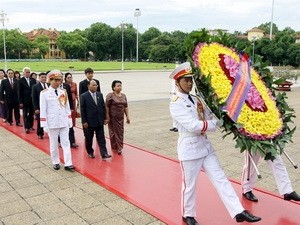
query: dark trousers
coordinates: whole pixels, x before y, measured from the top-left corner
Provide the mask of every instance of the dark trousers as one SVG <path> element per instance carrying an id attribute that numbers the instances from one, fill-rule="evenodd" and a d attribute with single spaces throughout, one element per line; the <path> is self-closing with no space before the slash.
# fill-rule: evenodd
<path id="1" fill-rule="evenodd" d="M 75 142 L 75 136 L 73 127 L 72 126 L 69 130 L 69 138 L 70 144 L 76 143 Z"/>
<path id="2" fill-rule="evenodd" d="M 7 117 L 7 121 L 8 123 L 12 123 L 13 121 L 13 113 L 14 111 L 14 115 L 16 124 L 19 123 L 20 123 L 20 113 L 19 104 L 17 103 L 6 103 Z"/>
<path id="3" fill-rule="evenodd" d="M 93 137 L 95 132 L 96 134 L 96 138 L 100 151 L 101 156 L 103 156 L 107 154 L 106 142 L 104 134 L 104 129 L 103 125 L 99 125 L 96 127 L 89 127 L 85 129 L 84 127 L 83 131 L 84 129 L 85 143 L 86 149 L 88 154 L 92 154 L 94 153 L 94 149 L 92 148 L 93 142 Z"/>
<path id="4" fill-rule="evenodd" d="M 32 104 L 28 104 L 30 105 L 24 105 L 23 108 L 23 115 L 24 125 L 25 129 L 29 129 L 33 127 L 34 121 L 34 113 Z"/>
<path id="5" fill-rule="evenodd" d="M 42 127 L 40 125 L 40 114 L 36 114 L 37 132 L 35 133 L 39 136 L 43 136 L 44 135 L 44 131 Z"/>

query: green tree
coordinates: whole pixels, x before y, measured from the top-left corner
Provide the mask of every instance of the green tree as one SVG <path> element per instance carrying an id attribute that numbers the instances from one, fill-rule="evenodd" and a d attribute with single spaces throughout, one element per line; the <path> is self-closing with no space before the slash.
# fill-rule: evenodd
<path id="1" fill-rule="evenodd" d="M 27 57 L 25 56 L 29 57 L 30 54 L 33 47 L 32 43 L 22 34 L 20 30 L 16 29 L 12 29 L 14 30 L 6 30 L 6 44 L 7 58 L 15 59 L 19 59 Z"/>
<path id="2" fill-rule="evenodd" d="M 110 60 L 111 58 L 111 54 L 112 52 L 110 48 L 114 43 L 112 43 L 111 37 L 113 33 L 113 28 L 110 26 L 106 24 L 102 23 L 93 23 L 87 30 L 87 38 L 89 42 L 89 44 L 88 49 L 94 53 L 95 59 L 96 60 Z"/>
<path id="3" fill-rule="evenodd" d="M 39 35 L 34 41 L 33 43 L 35 48 L 39 49 L 38 50 L 39 58 L 44 58 L 44 54 L 45 56 L 49 51 L 49 37 L 45 35 Z"/>
<path id="4" fill-rule="evenodd" d="M 288 59 L 288 64 L 295 67 L 299 67 L 300 65 L 300 45 L 295 43 L 290 45 L 287 51 Z"/>
<path id="5" fill-rule="evenodd" d="M 270 34 L 270 32 L 271 22 L 267 22 L 267 23 L 262 24 L 257 27 L 262 30 L 263 30 L 265 34 Z M 274 22 L 272 25 L 272 34 L 275 35 L 279 32 L 279 30 L 276 24 Z"/>
<path id="6" fill-rule="evenodd" d="M 68 58 L 76 59 L 85 58 L 87 42 L 87 39 L 80 34 L 80 32 L 76 31 L 74 31 L 69 33 L 63 32 L 61 34 L 58 38 L 57 41 L 57 46 L 66 53 L 67 58 Z"/>

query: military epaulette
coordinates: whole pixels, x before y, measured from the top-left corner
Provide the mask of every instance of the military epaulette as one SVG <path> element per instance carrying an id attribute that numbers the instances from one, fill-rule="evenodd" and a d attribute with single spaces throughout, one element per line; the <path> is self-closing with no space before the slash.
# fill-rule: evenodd
<path id="1" fill-rule="evenodd" d="M 171 102 L 172 100 L 172 102 L 176 102 L 179 98 L 177 95 L 173 95 Z"/>

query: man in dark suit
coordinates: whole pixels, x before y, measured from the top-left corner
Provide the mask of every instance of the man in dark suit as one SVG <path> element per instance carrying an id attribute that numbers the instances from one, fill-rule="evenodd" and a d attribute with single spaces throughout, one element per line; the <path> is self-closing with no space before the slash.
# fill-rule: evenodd
<path id="1" fill-rule="evenodd" d="M 23 109 L 23 116 L 25 131 L 27 133 L 29 133 L 29 130 L 34 130 L 33 126 L 34 120 L 33 107 L 31 94 L 32 92 L 32 86 L 36 84 L 36 80 L 31 78 L 30 77 L 30 68 L 26 67 L 23 70 L 23 76 L 19 81 L 19 98 L 20 108 Z"/>
<path id="2" fill-rule="evenodd" d="M 85 69 L 85 74 L 87 79 L 83 80 L 79 83 L 79 96 L 87 91 L 88 91 L 88 86 L 87 86 L 89 81 L 93 80 L 92 79 L 96 82 L 98 86 L 97 88 L 97 92 L 101 92 L 100 86 L 100 82 L 96 79 L 93 79 L 93 76 L 94 72 L 92 68 L 89 68 Z"/>
<path id="3" fill-rule="evenodd" d="M 105 104 L 102 93 L 98 92 L 97 91 L 98 86 L 95 80 L 88 81 L 88 90 L 80 96 L 80 101 L 81 117 L 85 138 L 85 142 L 87 153 L 90 158 L 95 158 L 94 149 L 92 148 L 94 132 L 96 133 L 96 137 L 102 159 L 110 158 L 112 156 L 107 154 L 106 141 L 104 135 L 104 127 L 107 123 L 106 116 L 106 109 Z"/>
<path id="4" fill-rule="evenodd" d="M 39 76 L 39 80 L 40 82 L 33 85 L 32 90 L 32 100 L 34 112 L 35 116 L 36 114 L 37 122 L 37 130 L 36 134 L 37 134 L 39 139 L 43 139 L 44 132 L 40 125 L 40 104 L 39 100 L 40 96 L 40 92 L 48 88 L 48 85 L 46 83 L 47 77 L 46 73 L 40 73 Z"/>
<path id="5" fill-rule="evenodd" d="M 4 105 L 4 101 L 6 102 L 7 114 L 7 121 L 11 126 L 13 122 L 13 117 L 12 115 L 14 110 L 14 115 L 17 127 L 18 126 L 22 126 L 20 122 L 20 111 L 19 107 L 18 90 L 18 80 L 14 78 L 14 72 L 12 69 L 8 69 L 7 72 L 8 78 L 3 80 L 1 84 L 0 102 Z"/>

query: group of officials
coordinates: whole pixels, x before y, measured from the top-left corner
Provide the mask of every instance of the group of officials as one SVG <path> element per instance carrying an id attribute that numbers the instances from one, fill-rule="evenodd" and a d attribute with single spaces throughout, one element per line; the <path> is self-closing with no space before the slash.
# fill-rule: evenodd
<path id="1" fill-rule="evenodd" d="M 13 124 L 13 113 L 16 126 L 23 126 L 20 121 L 20 109 L 23 109 L 23 117 L 25 132 L 29 133 L 34 130 L 34 122 L 36 118 L 37 129 L 36 133 L 39 139 L 43 139 L 44 132 L 47 132 L 50 140 L 50 153 L 54 170 L 60 169 L 60 164 L 58 148 L 62 146 L 65 165 L 65 170 L 73 171 L 75 167 L 73 166 L 70 147 L 77 148 L 78 146 L 75 142 L 75 138 L 73 126 L 76 126 L 72 121 L 73 113 L 76 109 L 76 102 L 72 96 L 72 82 L 67 82 L 67 79 L 73 77 L 69 72 L 65 76 L 65 82 L 63 82 L 63 74 L 58 70 L 54 70 L 39 74 L 39 81 L 30 76 L 31 72 L 29 67 L 23 68 L 23 77 L 18 80 L 14 76 L 14 71 L 10 69 L 7 70 L 6 79 L 1 79 L 0 94 L 0 99 L 1 107 L 4 106 L 5 112 L 3 122 L 7 122 L 11 127 Z M 102 159 L 110 158 L 111 156 L 107 152 L 103 126 L 107 124 L 106 115 L 106 108 L 102 93 L 100 91 L 100 82 L 92 77 L 94 72 L 90 67 L 85 70 L 86 79 L 79 83 L 79 93 L 77 96 L 77 85 L 74 86 L 76 91 L 75 97 L 78 102 L 78 96 L 80 96 L 81 114 L 85 139 L 85 147 L 90 158 L 95 158 L 94 151 L 92 147 L 94 132 L 96 135 L 96 139 L 99 146 Z"/>

